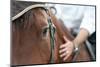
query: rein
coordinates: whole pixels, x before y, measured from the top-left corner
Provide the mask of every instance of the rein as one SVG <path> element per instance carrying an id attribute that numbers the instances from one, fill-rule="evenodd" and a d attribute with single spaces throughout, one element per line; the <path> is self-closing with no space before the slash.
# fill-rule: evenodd
<path id="1" fill-rule="evenodd" d="M 53 27 L 53 23 L 52 25 L 50 14 L 49 16 L 48 21 L 49 28 L 50 38 L 50 63 L 54 63 L 54 42 L 55 38 L 54 40 L 55 28 Z M 44 9 L 48 15 L 47 11 L 48 13 L 49 6 L 48 9 L 45 5 L 37 4 L 36 5 L 32 5 L 26 8 L 22 11 L 13 17 L 12 18 L 11 20 L 13 21 L 20 17 L 28 11 L 32 9 L 40 7 L 38 8 L 44 8 Z"/>

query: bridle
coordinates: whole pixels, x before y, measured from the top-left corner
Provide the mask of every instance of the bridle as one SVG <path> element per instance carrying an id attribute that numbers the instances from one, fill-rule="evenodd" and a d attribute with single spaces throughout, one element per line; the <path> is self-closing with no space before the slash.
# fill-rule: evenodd
<path id="1" fill-rule="evenodd" d="M 55 39 L 54 35 L 55 33 L 55 29 L 51 20 L 51 18 L 49 14 L 48 21 L 49 28 L 50 40 L 50 63 L 54 63 L 54 45 L 55 47 L 54 43 Z M 28 11 L 35 8 L 44 8 L 47 14 L 48 14 L 48 10 L 47 6 L 39 4 L 35 4 L 37 5 L 32 5 L 26 8 L 22 11 L 13 17 L 12 16 L 12 21 L 16 20 L 18 18 Z"/>
<path id="2" fill-rule="evenodd" d="M 50 17 L 49 17 L 48 21 L 49 27 L 50 39 L 50 45 L 51 43 L 50 48 L 51 48 L 50 51 L 51 49 L 50 58 L 50 63 L 54 63 L 54 50 L 55 42 L 54 44 L 55 39 L 54 35 L 55 33 L 55 29 L 53 25 Z"/>

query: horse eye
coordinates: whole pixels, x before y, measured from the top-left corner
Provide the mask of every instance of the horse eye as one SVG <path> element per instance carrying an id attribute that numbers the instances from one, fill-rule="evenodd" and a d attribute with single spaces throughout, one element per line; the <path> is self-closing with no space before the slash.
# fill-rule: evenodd
<path id="1" fill-rule="evenodd" d="M 48 28 L 44 28 L 42 32 L 43 36 L 46 36 L 48 31 Z"/>

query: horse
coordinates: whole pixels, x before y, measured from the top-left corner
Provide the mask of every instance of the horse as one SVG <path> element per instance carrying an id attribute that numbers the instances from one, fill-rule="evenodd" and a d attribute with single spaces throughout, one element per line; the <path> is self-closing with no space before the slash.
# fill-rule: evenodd
<path id="1" fill-rule="evenodd" d="M 52 26 L 55 30 L 54 37 L 53 35 L 54 39 L 54 42 L 53 57 L 54 55 L 53 60 L 54 62 L 52 63 L 62 63 L 66 61 L 61 60 L 63 59 L 61 57 L 60 59 L 59 52 L 59 46 L 64 43 L 65 43 L 63 39 L 63 36 L 66 36 L 69 40 L 73 40 L 74 38 L 70 33 L 66 27 L 65 27 L 63 23 L 60 22 L 52 12 L 53 11 L 48 10 L 48 13 L 44 6 L 37 5 L 33 6 L 34 5 L 30 6 L 27 10 L 27 8 L 23 11 L 25 12 L 18 13 L 20 14 L 12 18 L 12 36 L 11 43 L 12 41 L 11 50 L 11 65 L 19 65 L 36 64 L 46 64 L 50 63 L 51 57 L 51 53 L 52 55 L 51 50 L 52 52 L 51 48 L 51 44 L 50 37 L 51 39 L 50 35 L 48 23 L 48 16 L 49 18 L 49 19 L 52 24 Z M 70 56 L 66 62 L 72 62 L 73 62 L 73 58 L 75 62 L 76 61 L 89 61 L 91 60 L 88 52 L 85 45 L 83 44 L 84 45 L 80 46 L 80 49 L 77 55 L 78 56 L 74 55 Z"/>

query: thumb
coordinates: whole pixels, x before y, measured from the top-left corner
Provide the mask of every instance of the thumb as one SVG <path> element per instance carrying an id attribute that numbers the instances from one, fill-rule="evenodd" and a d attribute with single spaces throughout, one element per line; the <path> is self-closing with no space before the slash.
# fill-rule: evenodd
<path id="1" fill-rule="evenodd" d="M 65 42 L 68 42 L 69 41 L 66 36 L 63 36 Z"/>

